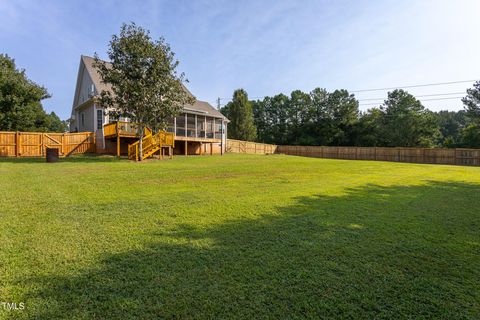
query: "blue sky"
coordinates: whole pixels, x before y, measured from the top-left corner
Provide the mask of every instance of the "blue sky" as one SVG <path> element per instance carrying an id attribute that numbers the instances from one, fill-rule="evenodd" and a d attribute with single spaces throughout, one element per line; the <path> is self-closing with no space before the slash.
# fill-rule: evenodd
<path id="1" fill-rule="evenodd" d="M 480 0 L 370 1 L 301 1 L 295 0 L 257 1 L 183 1 L 52 1 L 0 0 L 0 51 L 14 57 L 18 66 L 25 69 L 30 78 L 48 88 L 53 97 L 44 101 L 45 109 L 58 113 L 64 119 L 69 118 L 79 61 L 81 54 L 92 55 L 96 52 L 105 59 L 108 41 L 113 33 L 118 33 L 121 23 L 133 21 L 151 31 L 153 37 L 164 36 L 181 62 L 180 67 L 190 81 L 188 87 L 200 99 L 214 103 L 217 97 L 228 99 L 235 88 L 244 88 L 252 98 L 300 89 L 308 92 L 317 86 L 332 90 L 338 88 L 353 90 L 451 81 L 480 79 L 480 44 L 478 40 Z M 472 83 L 408 89 L 415 95 L 462 92 Z M 459 99 L 423 102 L 433 110 L 447 109 L 456 110 L 463 108 Z M 386 91 L 357 93 L 364 109 L 371 107 L 364 99 L 385 98 Z"/>

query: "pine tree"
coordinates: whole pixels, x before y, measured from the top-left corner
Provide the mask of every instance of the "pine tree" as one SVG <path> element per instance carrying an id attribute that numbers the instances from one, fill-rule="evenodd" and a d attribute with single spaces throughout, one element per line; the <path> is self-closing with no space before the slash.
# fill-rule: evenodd
<path id="1" fill-rule="evenodd" d="M 232 139 L 236 139 L 248 141 L 256 141 L 256 128 L 254 123 L 252 105 L 248 98 L 246 91 L 242 89 L 239 89 L 234 92 L 232 100 L 227 106 L 229 120 L 231 121 L 228 128 L 228 137 Z"/>

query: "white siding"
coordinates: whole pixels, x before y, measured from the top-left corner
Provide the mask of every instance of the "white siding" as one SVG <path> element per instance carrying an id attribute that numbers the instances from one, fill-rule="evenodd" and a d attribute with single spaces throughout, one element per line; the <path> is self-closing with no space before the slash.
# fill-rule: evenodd
<path id="1" fill-rule="evenodd" d="M 83 132 L 94 132 L 95 130 L 95 119 L 94 106 L 92 103 L 90 106 L 86 107 L 81 110 L 78 111 L 78 131 Z M 84 118 L 84 122 L 82 125 L 82 113 Z"/>
<path id="2" fill-rule="evenodd" d="M 75 117 L 72 122 L 70 126 L 70 131 L 92 131 L 95 127 L 93 113 L 93 106 L 88 107 L 82 110 L 74 109 L 81 105 L 90 99 L 92 94 L 92 87 L 95 94 L 96 93 L 93 82 L 86 69 L 86 68 L 82 61 L 80 64 L 73 106 L 73 111 L 72 115 Z M 84 113 L 85 119 L 85 123 L 82 125 L 81 121 L 82 113 Z"/>
<path id="3" fill-rule="evenodd" d="M 83 69 L 80 86 L 78 94 L 78 99 L 76 104 L 79 105 L 87 101 L 91 97 L 92 93 L 92 91 L 93 82 L 90 77 L 84 66 L 83 67 L 82 65 Z M 94 90 L 93 92 L 95 92 L 95 87 Z"/>

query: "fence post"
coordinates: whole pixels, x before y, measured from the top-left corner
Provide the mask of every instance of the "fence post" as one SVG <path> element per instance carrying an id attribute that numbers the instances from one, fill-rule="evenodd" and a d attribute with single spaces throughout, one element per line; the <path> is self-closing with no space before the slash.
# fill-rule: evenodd
<path id="1" fill-rule="evenodd" d="M 43 156 L 43 151 L 45 148 L 45 133 L 41 133 L 43 134 L 40 134 L 40 155 Z"/>
<path id="2" fill-rule="evenodd" d="M 116 148 L 117 158 L 120 158 L 120 130 L 119 126 L 120 122 L 118 121 L 117 120 L 116 129 L 116 136 L 117 134 L 116 141 Z M 143 139 L 142 135 L 140 138 L 141 139 Z"/>
<path id="3" fill-rule="evenodd" d="M 16 148 L 15 153 L 16 157 L 19 157 L 20 153 L 20 135 L 18 131 L 17 130 L 15 134 Z"/>
<path id="4" fill-rule="evenodd" d="M 65 155 L 66 153 L 66 137 L 64 132 L 62 135 L 62 155 Z"/>

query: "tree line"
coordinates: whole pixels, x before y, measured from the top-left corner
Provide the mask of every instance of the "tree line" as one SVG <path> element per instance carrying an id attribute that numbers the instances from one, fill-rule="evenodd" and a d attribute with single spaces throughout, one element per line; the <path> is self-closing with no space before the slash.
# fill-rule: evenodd
<path id="1" fill-rule="evenodd" d="M 14 60 L 7 55 L 0 54 L 0 131 L 17 131 L 64 132 L 68 129 L 66 121 L 62 121 L 54 112 L 48 113 L 44 110 L 41 101 L 50 97 L 47 89 L 35 83 L 26 77 L 25 71 L 17 68 Z"/>
<path id="2" fill-rule="evenodd" d="M 289 95 L 280 94 L 259 100 L 250 101 L 244 89 L 235 90 L 232 101 L 219 110 L 231 121 L 228 128 L 228 138 L 284 145 L 302 145 L 388 147 L 480 147 L 480 80 L 470 88 L 463 99 L 464 111 L 444 111 L 434 112 L 423 106 L 421 102 L 405 90 L 399 89 L 389 92 L 383 103 L 376 107 L 363 111 L 359 110 L 359 102 L 354 95 L 343 89 L 329 92 L 325 89 L 317 88 L 308 93 L 296 90 Z"/>
<path id="3" fill-rule="evenodd" d="M 383 104 L 365 111 L 360 111 L 359 102 L 353 94 L 343 89 L 329 92 L 325 89 L 317 88 L 308 93 L 296 90 L 289 95 L 280 94 L 251 102 L 245 90 L 241 89 L 235 91 L 231 102 L 219 110 L 231 120 L 228 129 L 228 138 L 287 145 L 364 146 L 411 147 L 480 147 L 480 80 L 466 91 L 466 96 L 462 99 L 465 110 L 433 112 L 424 107 L 421 102 L 405 90 L 399 89 L 389 92 Z M 67 121 L 61 121 L 54 112 L 48 113 L 42 108 L 41 100 L 51 97 L 46 89 L 27 78 L 24 70 L 17 68 L 13 59 L 6 55 L 0 53 L 0 131 L 24 131 L 63 132 L 67 130 Z M 178 84 L 182 82 L 182 77 L 177 77 L 174 71 L 179 62 L 169 58 L 170 65 L 166 76 L 162 76 L 152 83 L 153 92 L 159 91 L 155 83 L 163 83 L 160 78 L 169 79 L 168 91 L 160 90 L 163 95 L 172 91 L 172 97 L 167 101 L 175 101 L 174 109 L 171 105 L 155 105 L 155 110 L 149 113 L 151 119 L 164 119 L 166 114 L 174 114 L 185 101 Z M 151 42 L 146 31 L 132 24 L 132 32 L 147 42 Z M 158 50 L 150 50 L 158 55 L 169 57 L 169 47 L 161 42 Z M 143 104 L 139 104 L 139 109 L 129 113 L 137 115 L 148 109 Z M 119 37 L 124 41 L 136 37 L 123 35 Z M 129 90 L 134 92 L 138 88 L 133 86 Z M 127 105 L 135 105 L 130 101 Z"/>

